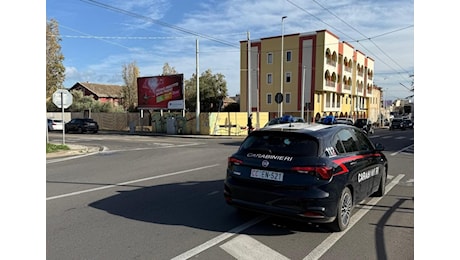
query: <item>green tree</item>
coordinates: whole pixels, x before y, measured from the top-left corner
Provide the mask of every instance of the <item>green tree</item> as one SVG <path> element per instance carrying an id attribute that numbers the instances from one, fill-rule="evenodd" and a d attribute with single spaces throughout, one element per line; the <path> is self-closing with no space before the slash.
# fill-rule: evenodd
<path id="1" fill-rule="evenodd" d="M 167 63 L 165 63 L 163 67 L 163 71 L 162 75 L 167 75 L 178 74 L 174 67 L 172 67 Z"/>
<path id="2" fill-rule="evenodd" d="M 225 76 L 219 73 L 215 74 L 212 74 L 212 71 L 209 69 L 203 72 L 199 78 L 200 98 L 200 111 L 205 112 L 212 112 L 219 111 L 222 106 L 222 101 L 227 95 L 227 88 L 225 78 Z M 196 74 L 192 74 L 191 80 L 185 80 L 184 84 L 185 86 L 185 92 L 186 110 L 192 112 L 196 111 Z"/>
<path id="3" fill-rule="evenodd" d="M 52 18 L 51 20 L 47 21 L 46 30 L 46 96 L 47 100 L 52 99 L 52 94 L 58 89 L 63 87 L 63 83 L 65 79 L 65 68 L 63 64 L 64 56 L 61 52 L 61 48 L 60 44 L 61 38 L 59 33 L 58 22 Z"/>
<path id="4" fill-rule="evenodd" d="M 138 101 L 137 79 L 140 74 L 139 69 L 135 62 L 131 62 L 133 63 L 123 65 L 123 69 L 122 74 L 125 85 L 122 89 L 123 99 L 123 106 L 125 110 L 132 111 L 137 111 Z"/>

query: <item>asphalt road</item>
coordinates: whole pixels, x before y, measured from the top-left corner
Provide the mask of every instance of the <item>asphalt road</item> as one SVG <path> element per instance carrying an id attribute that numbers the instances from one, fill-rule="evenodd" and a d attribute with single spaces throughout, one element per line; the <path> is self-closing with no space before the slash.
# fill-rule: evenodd
<path id="1" fill-rule="evenodd" d="M 253 214 L 242 214 L 225 204 L 222 192 L 227 157 L 238 148 L 242 138 L 186 138 L 182 137 L 90 134 L 79 135 L 73 134 L 66 135 L 66 143 L 101 147 L 101 151 L 95 154 L 47 159 L 46 182 L 46 259 L 53 259 L 294 259 L 414 259 L 414 165 L 413 130 L 401 131 L 391 131 L 380 129 L 371 137 L 371 141 L 384 143 L 390 166 L 387 193 L 383 198 L 371 198 L 361 202 L 354 210 L 351 227 L 343 233 L 331 233 L 321 226 L 309 225 Z M 58 141 L 61 136 L 53 132 L 49 137 Z"/>

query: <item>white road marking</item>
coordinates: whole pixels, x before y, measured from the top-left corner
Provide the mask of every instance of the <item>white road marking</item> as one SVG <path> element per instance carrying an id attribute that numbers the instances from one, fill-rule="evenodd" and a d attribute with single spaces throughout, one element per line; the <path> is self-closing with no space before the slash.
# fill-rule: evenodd
<path id="1" fill-rule="evenodd" d="M 274 260 L 289 260 L 289 259 L 276 251 L 254 239 L 247 235 L 239 235 L 228 242 L 220 246 L 221 248 L 234 257 L 239 260 L 251 260 L 255 259 Z"/>
<path id="2" fill-rule="evenodd" d="M 305 257 L 304 260 L 314 260 L 318 259 L 326 252 L 344 235 L 371 209 L 384 197 L 376 197 L 371 199 L 367 204 L 367 205 L 360 209 L 359 211 L 352 215 L 348 229 L 344 231 L 340 232 L 333 233 L 330 235 L 320 244 Z M 385 195 L 406 175 L 400 174 L 386 186 L 386 190 Z"/>
<path id="3" fill-rule="evenodd" d="M 79 155 L 61 158 L 51 159 L 46 161 L 47 164 L 65 161 L 79 158 L 84 157 L 91 155 L 98 154 L 111 154 L 117 152 L 127 152 L 132 151 L 149 150 L 160 149 L 169 148 L 182 147 L 199 145 L 201 143 L 185 143 L 187 144 L 174 145 L 170 145 L 160 144 L 159 147 L 136 148 L 129 149 L 115 150 L 110 150 L 106 147 L 104 146 L 102 151 L 98 151 L 96 152 Z"/>
<path id="4" fill-rule="evenodd" d="M 171 259 L 172 260 L 183 260 L 188 259 L 210 248 L 244 230 L 268 218 L 267 216 L 260 216 L 258 217 L 253 219 L 239 226 L 208 241 L 190 250 L 185 252 L 182 254 Z"/>
<path id="5" fill-rule="evenodd" d="M 92 155 L 99 153 L 100 153 L 98 150 L 97 152 L 82 154 L 83 155 L 78 155 L 66 157 L 53 159 L 46 160 L 46 164 L 54 163 L 69 160 L 80 158 Z"/>
<path id="6" fill-rule="evenodd" d="M 400 150 L 395 152 L 389 155 L 393 156 L 402 152 L 406 150 L 410 149 L 414 147 L 414 144 L 412 144 L 412 145 L 405 147 L 401 149 Z"/>
<path id="7" fill-rule="evenodd" d="M 254 225 L 268 218 L 267 216 L 260 216 L 214 238 L 171 259 L 172 260 L 182 260 L 189 259 L 208 249 Z M 347 232 L 345 230 L 344 232 L 332 234 L 318 246 L 308 255 L 303 259 L 317 259 L 321 256 L 342 236 Z M 367 204 L 372 206 L 365 206 L 352 216 L 350 223 L 349 229 L 363 217 L 372 207 L 379 202 L 382 197 L 371 199 Z M 386 186 L 386 190 L 385 194 L 389 192 L 405 175 L 400 173 L 392 182 Z M 232 255 L 238 259 L 288 259 L 281 255 L 278 255 L 282 258 L 272 258 L 268 257 L 264 255 L 264 256 L 249 258 L 244 258 L 244 254 L 238 257 Z M 242 241 L 237 241 L 233 243 L 233 247 L 239 247 Z M 237 249 L 230 249 L 233 253 L 237 254 Z M 388 175 L 388 179 L 393 179 L 394 176 Z M 246 250 L 246 253 L 249 254 L 250 250 Z M 277 251 L 270 250 L 272 253 Z M 224 247 L 228 249 L 228 245 Z"/>
<path id="8" fill-rule="evenodd" d="M 175 172 L 170 173 L 157 176 L 155 176 L 139 179 L 125 182 L 112 185 L 109 185 L 96 188 L 79 191 L 60 195 L 49 197 L 45 200 L 52 200 L 56 199 L 61 198 L 78 195 L 85 193 L 101 190 L 112 188 L 114 187 L 126 185 L 139 182 L 167 177 L 181 174 L 189 172 L 196 171 L 208 168 L 219 166 L 219 164 L 212 164 L 214 165 L 210 165 L 191 169 Z"/>

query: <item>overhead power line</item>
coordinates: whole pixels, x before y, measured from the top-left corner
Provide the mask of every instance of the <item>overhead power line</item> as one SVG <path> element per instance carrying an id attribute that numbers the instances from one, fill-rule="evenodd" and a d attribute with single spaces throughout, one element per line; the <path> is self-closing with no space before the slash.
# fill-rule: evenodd
<path id="1" fill-rule="evenodd" d="M 106 4 L 97 1 L 89 0 L 79 0 L 96 6 L 116 12 L 120 13 L 136 18 L 150 21 L 150 22 L 166 27 L 179 31 L 184 33 L 193 35 L 202 38 L 217 42 L 226 45 L 233 47 L 239 48 L 240 46 L 233 43 L 229 42 L 210 36 L 192 31 L 184 28 L 166 23 L 159 20 L 148 17 L 135 13 L 122 9 Z"/>

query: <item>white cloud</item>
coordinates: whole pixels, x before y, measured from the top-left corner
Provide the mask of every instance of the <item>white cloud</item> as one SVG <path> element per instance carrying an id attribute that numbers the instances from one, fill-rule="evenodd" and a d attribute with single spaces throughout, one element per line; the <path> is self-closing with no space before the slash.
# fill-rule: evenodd
<path id="1" fill-rule="evenodd" d="M 239 56 L 239 42 L 246 39 L 246 34 L 249 30 L 252 39 L 279 36 L 282 30 L 281 18 L 284 14 L 288 16 L 284 23 L 286 34 L 310 32 L 326 29 L 337 35 L 340 39 L 348 42 L 375 60 L 375 83 L 391 91 L 395 97 L 405 97 L 409 92 L 398 83 L 410 85 L 409 73 L 413 74 L 414 58 L 413 48 L 414 44 L 413 26 L 414 22 L 414 1 L 358 1 L 354 0 L 332 1 L 269 0 L 263 1 L 231 0 L 225 1 L 212 0 L 189 3 L 180 3 L 173 1 L 144 1 L 115 1 L 110 4 L 141 16 L 137 17 L 120 14 L 116 16 L 121 21 L 104 20 L 104 15 L 110 11 L 92 6 L 95 12 L 102 13 L 98 26 L 100 35 L 107 35 L 108 31 L 102 28 L 109 27 L 111 34 L 118 32 L 123 39 L 113 39 L 100 41 L 93 46 L 80 51 L 94 51 L 94 61 L 85 63 L 70 57 L 67 65 L 77 68 L 79 73 L 69 73 L 66 78 L 77 81 L 78 77 L 87 78 L 92 75 L 99 75 L 89 81 L 101 80 L 112 81 L 121 73 L 123 64 L 135 61 L 139 67 L 141 74 L 148 76 L 162 73 L 162 65 L 167 62 L 188 79 L 196 70 L 196 51 L 195 40 L 199 37 L 199 63 L 200 73 L 208 69 L 225 76 L 230 95 L 239 94 L 240 69 Z M 152 38 L 140 39 L 129 38 L 134 36 Z M 85 33 L 85 27 L 77 30 Z M 121 26 L 114 30 L 113 25 Z M 108 52 L 109 48 L 114 49 L 112 53 Z M 365 38 L 373 37 L 371 42 Z M 196 35 L 205 35 L 204 39 Z M 121 75 L 118 83 L 122 84 Z M 79 46 L 68 46 L 73 49 Z"/>

